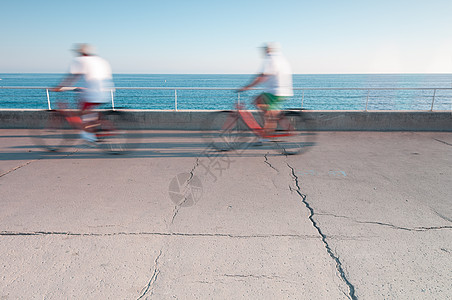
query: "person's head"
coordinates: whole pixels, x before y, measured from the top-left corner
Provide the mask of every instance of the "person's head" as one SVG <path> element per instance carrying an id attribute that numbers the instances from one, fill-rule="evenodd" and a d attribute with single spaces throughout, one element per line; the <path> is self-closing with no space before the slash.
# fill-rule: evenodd
<path id="1" fill-rule="evenodd" d="M 276 42 L 268 42 L 264 44 L 263 48 L 266 54 L 275 53 L 280 52 L 281 48 L 280 44 Z"/>
<path id="2" fill-rule="evenodd" d="M 73 50 L 74 51 L 79 55 L 82 56 L 86 56 L 95 55 L 95 51 L 94 47 L 90 45 L 85 43 L 80 43 L 82 44 L 76 44 Z"/>

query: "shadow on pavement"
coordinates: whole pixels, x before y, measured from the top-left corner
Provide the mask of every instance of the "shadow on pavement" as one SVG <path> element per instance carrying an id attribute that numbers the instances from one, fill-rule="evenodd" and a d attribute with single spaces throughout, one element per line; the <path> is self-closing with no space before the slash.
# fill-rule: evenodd
<path id="1" fill-rule="evenodd" d="M 59 151 L 53 152 L 48 151 L 43 145 L 39 145 L 36 135 L 32 133 L 22 135 L 18 134 L 8 135 L 0 135 L 0 139 L 8 140 L 8 143 L 4 143 L 0 148 L 0 161 L 22 160 L 45 159 L 65 159 L 69 158 L 73 159 L 118 158 L 146 158 L 169 157 L 196 157 L 196 158 L 217 156 L 244 157 L 256 157 L 265 154 L 272 156 L 277 156 L 281 155 L 271 143 L 258 146 L 250 144 L 238 149 L 230 151 L 218 151 L 209 145 L 209 141 L 205 139 L 203 132 L 196 132 L 188 131 L 184 132 L 176 131 L 157 131 L 135 132 L 127 134 L 128 146 L 133 150 L 124 154 L 109 154 L 97 148 L 90 148 L 75 136 L 69 145 L 60 147 Z"/>

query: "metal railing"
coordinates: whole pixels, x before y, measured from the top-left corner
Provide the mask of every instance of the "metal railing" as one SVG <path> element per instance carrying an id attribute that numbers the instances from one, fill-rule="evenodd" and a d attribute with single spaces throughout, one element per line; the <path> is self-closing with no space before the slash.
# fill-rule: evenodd
<path id="1" fill-rule="evenodd" d="M 437 90 L 443 90 L 452 91 L 452 88 L 294 88 L 294 90 L 302 90 L 302 103 L 301 108 L 303 108 L 304 96 L 304 92 L 309 90 L 314 91 L 324 90 L 325 91 L 347 91 L 345 90 L 354 91 L 366 91 L 366 100 L 365 107 L 364 111 L 368 111 L 369 100 L 370 96 L 370 91 L 432 91 L 432 99 L 430 109 L 430 111 L 433 111 L 435 100 Z M 451 101 L 452 104 L 452 98 Z"/>
<path id="2" fill-rule="evenodd" d="M 451 97 L 449 100 L 452 104 L 452 88 L 386 88 L 380 87 L 382 88 L 294 88 L 294 91 L 301 95 L 294 96 L 297 103 L 299 103 L 299 108 L 305 108 L 307 92 L 326 91 L 324 92 L 357 91 L 362 92 L 364 96 L 352 96 L 356 98 L 361 98 L 365 97 L 365 104 L 364 109 L 352 109 L 358 111 L 362 110 L 367 111 L 369 110 L 370 99 L 374 98 L 381 97 L 375 93 L 380 93 L 383 91 L 423 91 L 428 93 L 427 97 L 431 98 L 431 100 L 428 104 L 430 108 L 428 111 L 434 111 L 435 102 L 438 97 L 438 91 L 446 91 L 451 92 L 450 96 L 442 96 L 445 97 Z M 173 110 L 179 111 L 178 102 L 180 98 L 178 95 L 178 91 L 234 91 L 237 89 L 231 88 L 213 88 L 177 87 L 117 87 L 110 91 L 112 108 L 115 109 L 115 91 L 122 90 L 137 90 L 174 91 L 174 101 Z M 3 90 L 45 90 L 48 110 L 52 109 L 50 93 L 48 91 L 52 89 L 48 87 L 0 87 L 0 91 Z M 329 95 L 315 96 L 311 95 L 312 98 L 319 97 L 327 98 L 329 97 L 333 98 L 335 95 Z M 240 97 L 241 93 L 237 93 L 237 101 L 241 101 Z M 2 96 L 0 93 L 0 104 L 2 100 Z M 252 89 L 256 91 L 261 89 Z M 347 98 L 342 96 L 339 98 Z"/>

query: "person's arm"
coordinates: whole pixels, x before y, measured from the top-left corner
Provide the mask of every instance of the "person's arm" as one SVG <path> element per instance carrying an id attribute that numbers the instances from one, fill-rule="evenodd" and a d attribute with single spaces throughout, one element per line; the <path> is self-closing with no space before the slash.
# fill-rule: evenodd
<path id="1" fill-rule="evenodd" d="M 59 92 L 60 90 L 61 92 L 63 87 L 70 86 L 76 82 L 77 82 L 81 74 L 68 74 L 61 82 L 58 86 L 52 89 L 52 91 Z"/>
<path id="2" fill-rule="evenodd" d="M 268 76 L 264 74 L 258 74 L 253 80 L 252 82 L 245 86 L 239 89 L 238 92 L 241 92 L 250 89 L 250 88 L 259 84 L 267 80 Z"/>

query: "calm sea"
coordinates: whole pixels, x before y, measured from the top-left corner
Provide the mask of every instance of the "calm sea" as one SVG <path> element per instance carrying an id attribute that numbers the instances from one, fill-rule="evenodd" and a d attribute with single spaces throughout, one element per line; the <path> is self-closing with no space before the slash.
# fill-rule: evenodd
<path id="1" fill-rule="evenodd" d="M 295 90 L 295 95 L 285 103 L 285 108 L 305 108 L 319 110 L 362 110 L 366 108 L 366 103 L 369 110 L 430 110 L 434 96 L 434 110 L 450 110 L 452 101 L 452 74 L 376 74 L 342 75 L 338 74 L 326 75 L 307 75 L 295 74 L 294 79 L 294 87 L 305 90 Z M 115 107 L 131 109 L 175 109 L 177 97 L 177 109 L 231 109 L 238 96 L 233 90 L 246 84 L 252 79 L 253 75 L 226 75 L 214 74 L 204 75 L 184 74 L 180 75 L 172 74 L 116 74 L 113 79 L 117 89 L 114 94 L 114 101 Z M 0 108 L 17 108 L 44 109 L 48 108 L 46 89 L 9 89 L 5 87 L 51 87 L 57 85 L 63 77 L 63 74 L 0 74 L 0 96 Z M 48 92 L 52 107 L 56 102 L 64 100 L 74 101 L 72 93 L 58 93 Z M 259 91 L 249 91 L 240 95 L 241 101 L 250 104 L 252 98 Z M 122 87 L 138 87 L 175 88 L 166 90 L 120 89 Z M 360 88 L 365 90 L 331 90 L 331 88 Z M 232 90 L 203 90 L 199 88 L 216 88 Z M 401 88 L 425 88 L 425 90 L 405 90 Z M 366 90 L 373 88 L 389 88 L 389 90 Z M 434 91 L 430 88 L 449 88 L 449 90 L 438 90 Z M 176 88 L 197 88 L 193 90 L 179 89 Z M 324 88 L 328 90 L 318 90 Z"/>

